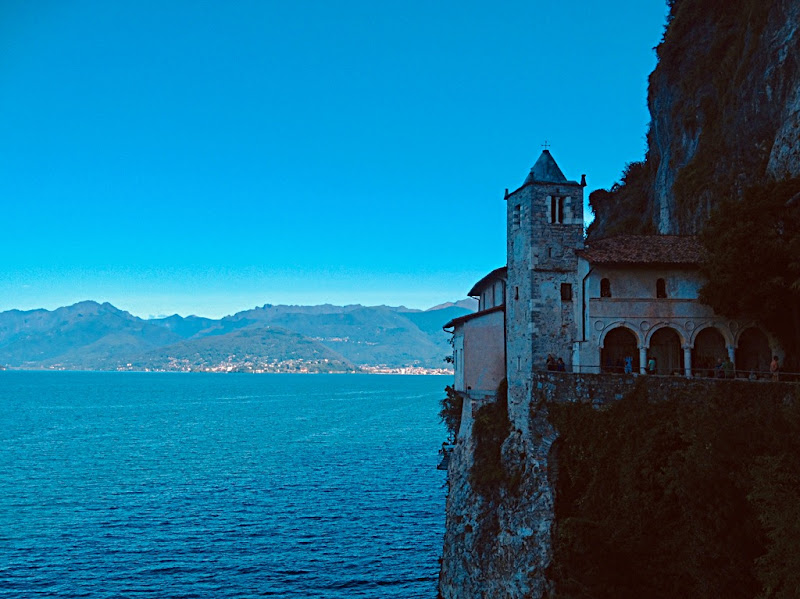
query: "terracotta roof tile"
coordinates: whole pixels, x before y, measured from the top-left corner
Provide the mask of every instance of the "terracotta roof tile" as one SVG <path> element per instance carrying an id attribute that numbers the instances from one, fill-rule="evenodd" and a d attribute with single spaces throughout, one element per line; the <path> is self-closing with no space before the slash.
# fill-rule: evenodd
<path id="1" fill-rule="evenodd" d="M 587 241 L 585 249 L 577 253 L 592 264 L 654 264 L 697 265 L 702 261 L 703 249 L 698 237 L 694 236 L 660 235 L 624 235 L 597 240 Z"/>

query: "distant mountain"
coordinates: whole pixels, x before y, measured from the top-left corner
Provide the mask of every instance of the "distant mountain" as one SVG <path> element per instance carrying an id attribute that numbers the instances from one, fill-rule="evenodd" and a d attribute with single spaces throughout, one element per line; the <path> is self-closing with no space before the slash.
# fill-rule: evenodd
<path id="1" fill-rule="evenodd" d="M 266 305 L 219 319 L 173 316 L 147 320 L 136 317 L 109 304 L 86 301 L 54 310 L 10 311 L 0 313 L 0 364 L 13 368 L 183 370 L 347 372 L 364 367 L 401 367 L 444 368 L 443 358 L 451 351 L 442 327 L 447 321 L 473 311 L 455 302 L 425 311 L 386 306 L 306 306 Z"/>
<path id="2" fill-rule="evenodd" d="M 148 320 L 147 322 L 163 326 L 178 335 L 182 338 L 187 339 L 214 325 L 217 321 L 211 319 L 194 316 L 182 317 L 176 314 L 168 317 Z"/>
<path id="3" fill-rule="evenodd" d="M 125 369 L 241 371 L 255 372 L 354 372 L 359 369 L 340 355 L 316 341 L 294 332 L 279 328 L 267 327 L 263 328 L 247 328 L 222 335 L 207 336 L 184 341 L 148 352 L 126 364 Z"/>
<path id="4" fill-rule="evenodd" d="M 449 302 L 438 305 L 428 309 L 428 312 L 454 307 L 465 309 L 469 313 L 476 312 L 478 308 L 478 300 L 474 298 L 468 298 L 454 302 Z"/>
<path id="5" fill-rule="evenodd" d="M 0 363 L 13 367 L 34 368 L 54 367 L 84 369 L 102 369 L 115 367 L 117 356 L 141 353 L 150 349 L 174 343 L 181 339 L 178 335 L 163 327 L 138 318 L 109 304 L 87 301 L 52 311 L 43 310 L 21 311 L 16 310 L 0 313 Z"/>
<path id="6" fill-rule="evenodd" d="M 413 322 L 423 331 L 431 335 L 438 335 L 444 324 L 455 318 L 474 312 L 476 310 L 470 310 L 454 304 L 448 307 L 431 309 L 423 312 L 417 312 L 405 314 L 406 317 Z"/>

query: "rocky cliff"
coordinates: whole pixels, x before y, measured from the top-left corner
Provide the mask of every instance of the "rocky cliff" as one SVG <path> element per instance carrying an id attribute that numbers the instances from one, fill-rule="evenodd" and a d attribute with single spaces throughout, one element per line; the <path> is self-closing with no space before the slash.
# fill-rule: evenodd
<path id="1" fill-rule="evenodd" d="M 800 447 L 800 388 L 794 383 L 607 374 L 583 375 L 549 372 L 533 374 L 531 402 L 515 409 L 500 392 L 496 401 L 464 401 L 458 440 L 449 463 L 446 531 L 439 585 L 441 599 L 542 599 L 560 597 L 593 599 L 703 597 L 751 599 L 755 597 L 796 598 L 800 582 L 797 509 L 800 468 L 796 457 Z"/>
<path id="2" fill-rule="evenodd" d="M 622 184 L 609 191 L 599 190 L 589 197 L 597 219 L 588 234 L 598 237 L 613 234 L 621 227 L 644 233 L 686 234 L 699 232 L 714 206 L 727 197 L 740 197 L 746 187 L 800 175 L 800 4 L 795 0 L 730 0 L 723 9 L 711 0 L 672 0 L 664 39 L 657 49 L 659 64 L 650 77 L 648 101 L 651 117 L 646 161 L 628 166 L 623 175 Z"/>
<path id="3" fill-rule="evenodd" d="M 440 599 L 479 599 L 545 597 L 552 592 L 552 585 L 546 575 L 552 556 L 551 528 L 554 520 L 553 485 L 548 469 L 550 448 L 556 436 L 544 409 L 531 419 L 530 426 L 518 427 L 507 419 L 505 394 L 497 402 L 481 406 L 470 400 L 464 402 L 458 440 L 449 463 L 446 529 L 440 575 Z"/>

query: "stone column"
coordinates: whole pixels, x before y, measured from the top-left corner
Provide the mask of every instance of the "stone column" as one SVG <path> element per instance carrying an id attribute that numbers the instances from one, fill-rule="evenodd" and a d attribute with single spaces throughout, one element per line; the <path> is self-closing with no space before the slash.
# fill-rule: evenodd
<path id="1" fill-rule="evenodd" d="M 735 353 L 735 349 L 737 349 L 733 346 L 727 346 L 727 350 L 729 359 L 730 361 L 734 366 L 733 365 L 734 371 L 734 379 L 735 377 L 736 368 Z"/>
<path id="2" fill-rule="evenodd" d="M 646 374 L 647 360 L 647 346 L 640 346 L 639 350 L 640 354 L 640 374 Z"/>
<path id="3" fill-rule="evenodd" d="M 692 375 L 692 350 L 691 346 L 683 346 L 684 356 L 684 362 L 685 376 L 690 379 Z"/>

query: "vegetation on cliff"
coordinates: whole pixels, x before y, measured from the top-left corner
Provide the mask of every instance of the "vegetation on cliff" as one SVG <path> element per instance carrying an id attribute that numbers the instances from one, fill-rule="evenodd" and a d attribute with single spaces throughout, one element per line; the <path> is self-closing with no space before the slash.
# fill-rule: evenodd
<path id="1" fill-rule="evenodd" d="M 474 489 L 483 496 L 497 496 L 500 487 L 510 480 L 502 459 L 502 446 L 510 432 L 510 423 L 508 413 L 507 390 L 507 383 L 504 379 L 499 386 L 496 400 L 483 406 L 477 411 L 473 425 L 473 434 L 475 441 L 472 469 L 470 473 L 470 481 Z"/>
<path id="2" fill-rule="evenodd" d="M 797 150 L 797 128 L 800 121 L 800 63 L 796 58 L 800 50 L 800 35 L 794 25 L 800 18 L 800 6 L 790 0 L 730 0 L 723 11 L 713 0 L 668 0 L 669 12 L 663 39 L 656 49 L 659 63 L 649 79 L 648 104 L 652 118 L 647 135 L 647 148 L 644 162 L 627 165 L 620 184 L 607 191 L 598 189 L 589 196 L 596 218 L 588 234 L 598 238 L 619 232 L 693 234 L 701 231 L 713 209 L 725 200 L 741 199 L 748 188 L 800 174 L 800 154 Z"/>
<path id="3" fill-rule="evenodd" d="M 729 200 L 723 202 L 713 214 L 702 236 L 707 252 L 703 268 L 707 281 L 700 293 L 700 299 L 721 314 L 734 318 L 751 318 L 759 322 L 778 336 L 791 357 L 800 355 L 800 178 L 751 188 L 741 202 Z M 790 369 L 796 371 L 800 365 L 792 362 Z"/>
<path id="4" fill-rule="evenodd" d="M 553 566 L 550 573 L 558 596 L 571 599 L 708 597 L 712 596 L 747 599 L 796 597 L 800 582 L 800 555 L 796 543 L 800 529 L 800 461 L 800 392 L 788 397 L 786 385 L 744 385 L 733 382 L 718 386 L 709 398 L 676 397 L 664 402 L 648 403 L 641 388 L 607 409 L 597 410 L 586 404 L 551 404 L 550 415 L 559 433 Z"/>
<path id="5" fill-rule="evenodd" d="M 592 192 L 589 197 L 589 204 L 595 215 L 595 219 L 589 226 L 586 234 L 590 237 L 603 237 L 621 234 L 656 234 L 653 222 L 653 195 L 652 184 L 653 176 L 651 162 L 646 161 L 629 163 L 622 173 L 621 182 L 616 184 L 609 190 L 599 189 Z"/>
<path id="6" fill-rule="evenodd" d="M 445 387 L 445 396 L 440 402 L 441 408 L 439 414 L 440 419 L 447 428 L 451 442 L 455 442 L 460 428 L 463 404 L 463 396 L 452 386 L 449 385 Z"/>

